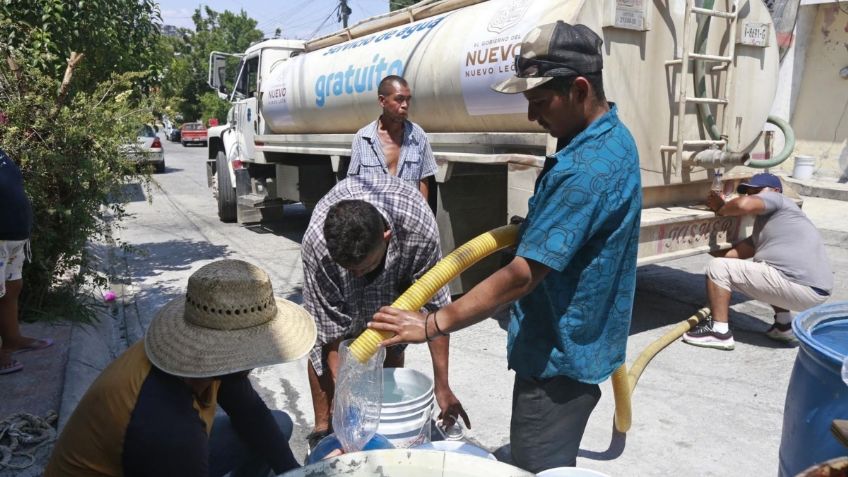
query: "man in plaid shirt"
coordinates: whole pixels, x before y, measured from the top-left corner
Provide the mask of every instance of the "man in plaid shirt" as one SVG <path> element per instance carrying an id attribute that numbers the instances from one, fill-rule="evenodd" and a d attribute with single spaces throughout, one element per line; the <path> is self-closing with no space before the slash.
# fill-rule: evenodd
<path id="1" fill-rule="evenodd" d="M 429 195 L 429 177 L 435 175 L 437 167 L 429 141 L 423 129 L 415 123 L 408 120 L 408 111 L 412 98 L 408 83 L 401 76 L 391 75 L 382 79 L 378 88 L 378 100 L 382 110 L 381 116 L 358 131 L 352 142 L 350 163 L 347 176 L 378 174 L 390 174 L 405 180 L 418 189 L 426 201 Z"/>
<path id="2" fill-rule="evenodd" d="M 339 363 L 338 346 L 342 340 L 358 336 L 365 328 L 368 320 L 380 307 L 391 303 L 413 283 L 441 259 L 438 230 L 433 214 L 417 190 L 406 181 L 391 175 L 352 176 L 339 183 L 318 202 L 302 241 L 302 255 L 304 275 L 304 305 L 315 319 L 318 329 L 318 338 L 309 358 L 308 372 L 315 416 L 314 431 L 307 437 L 311 447 L 329 433 L 334 385 Z M 439 417 L 451 425 L 459 414 L 470 428 L 468 417 L 448 384 L 448 337 L 429 342 L 433 363 L 436 399 L 442 411 Z M 404 346 L 388 348 L 385 363 L 386 367 L 402 367 L 404 362 Z M 435 310 L 450 303 L 449 291 L 445 286 L 424 307 L 429 310 Z"/>

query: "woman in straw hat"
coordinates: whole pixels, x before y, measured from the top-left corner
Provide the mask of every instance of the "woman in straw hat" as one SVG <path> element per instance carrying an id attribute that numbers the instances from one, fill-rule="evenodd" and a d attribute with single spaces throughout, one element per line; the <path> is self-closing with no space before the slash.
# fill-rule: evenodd
<path id="1" fill-rule="evenodd" d="M 237 469 L 239 475 L 267 475 L 270 467 L 278 474 L 299 466 L 288 444 L 293 424 L 283 412 L 269 410 L 252 387 L 247 376 L 251 369 L 296 360 L 308 354 L 317 336 L 313 318 L 300 306 L 274 296 L 270 280 L 266 272 L 244 261 L 222 260 L 202 267 L 189 278 L 186 294 L 169 302 L 156 314 L 143 341 L 130 347 L 101 373 L 75 409 L 56 445 L 44 475 L 139 476 L 219 476 Z M 228 416 L 214 417 L 219 403 Z"/>

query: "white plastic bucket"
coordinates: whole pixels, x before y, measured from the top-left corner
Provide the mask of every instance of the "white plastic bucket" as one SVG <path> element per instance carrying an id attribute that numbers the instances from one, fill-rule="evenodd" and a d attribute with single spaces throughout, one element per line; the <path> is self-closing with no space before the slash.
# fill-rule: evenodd
<path id="1" fill-rule="evenodd" d="M 398 448 L 404 448 L 422 443 L 422 435 L 429 441 L 429 427 L 434 404 L 433 382 L 431 378 L 416 370 L 401 368 L 383 368 L 383 399 L 379 425 L 376 432 L 384 436 Z"/>
<path id="2" fill-rule="evenodd" d="M 806 180 L 812 177 L 815 167 L 816 162 L 815 157 L 806 155 L 795 155 L 794 166 L 792 177 L 799 180 Z"/>
<path id="3" fill-rule="evenodd" d="M 468 443 L 461 441 L 435 441 L 414 446 L 414 449 L 427 450 L 434 450 L 448 452 L 453 452 L 471 455 L 492 460 L 497 460 L 495 456 L 486 450 Z"/>

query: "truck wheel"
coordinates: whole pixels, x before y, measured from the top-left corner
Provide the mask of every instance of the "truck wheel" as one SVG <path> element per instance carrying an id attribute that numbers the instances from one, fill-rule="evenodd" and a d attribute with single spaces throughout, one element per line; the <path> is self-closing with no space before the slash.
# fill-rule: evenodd
<path id="1" fill-rule="evenodd" d="M 185 141 L 181 141 L 181 145 L 184 147 L 188 146 L 187 145 Z"/>
<path id="2" fill-rule="evenodd" d="M 223 151 L 219 151 L 216 158 L 216 168 L 218 191 L 217 197 L 219 218 L 222 222 L 231 223 L 236 221 L 236 198 L 235 189 L 231 183 L 226 157 Z"/>

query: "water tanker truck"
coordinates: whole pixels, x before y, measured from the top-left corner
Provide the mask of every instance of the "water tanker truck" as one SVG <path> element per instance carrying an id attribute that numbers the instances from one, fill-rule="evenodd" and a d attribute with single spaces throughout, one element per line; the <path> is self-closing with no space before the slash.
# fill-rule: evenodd
<path id="1" fill-rule="evenodd" d="M 638 146 L 644 195 L 638 264 L 646 264 L 727 247 L 750 225 L 736 217 L 717 217 L 703 206 L 716 170 L 722 170 L 726 191 L 760 168 L 774 165 L 791 153 L 791 131 L 784 122 L 768 116 L 777 87 L 779 56 L 772 19 L 762 0 L 669 0 L 661 3 L 644 0 L 425 0 L 411 7 L 373 18 L 328 36 L 306 42 L 278 39 L 263 41 L 238 54 L 214 52 L 210 57 L 209 84 L 232 103 L 226 124 L 209 129 L 207 173 L 222 221 L 246 223 L 280 216 L 284 204 L 299 202 L 310 208 L 346 173 L 354 132 L 379 116 L 376 87 L 384 75 L 399 74 L 409 82 L 413 96 L 410 118 L 427 131 L 438 166 L 431 198 L 446 253 L 482 232 L 507 223 L 509 216 L 523 216 L 546 155 L 556 152 L 558 143 L 527 117 L 527 103 L 522 95 L 500 95 L 489 88 L 512 74 L 519 43 L 533 26 L 560 20 L 587 25 L 603 38 L 604 88 L 608 99 L 616 103 Z M 751 152 L 762 149 L 763 130 L 768 121 L 783 129 L 787 145 L 776 157 L 753 160 Z M 491 272 L 497 261 L 473 268 L 451 284 L 453 293 L 462 292 Z M 230 89 L 225 77 L 234 56 L 239 59 L 237 79 Z M 606 193 L 605 184 L 598 184 L 598 193 Z"/>

